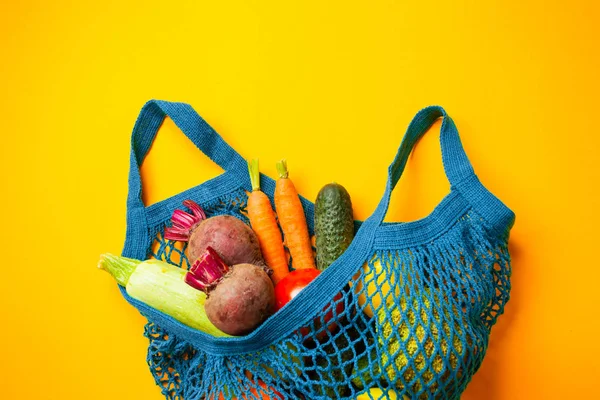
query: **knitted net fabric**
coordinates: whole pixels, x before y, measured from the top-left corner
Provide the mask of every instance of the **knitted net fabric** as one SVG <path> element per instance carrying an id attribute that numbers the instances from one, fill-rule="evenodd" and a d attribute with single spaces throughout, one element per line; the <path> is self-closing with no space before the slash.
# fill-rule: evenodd
<path id="1" fill-rule="evenodd" d="M 356 236 L 344 254 L 285 306 L 248 336 L 237 338 L 216 338 L 191 328 L 133 298 L 121 287 L 122 295 L 149 320 L 144 331 L 150 342 L 147 361 L 155 380 L 168 400 L 289 398 L 294 399 L 354 399 L 361 392 L 374 399 L 370 389 L 381 388 L 385 399 L 392 390 L 398 398 L 425 399 L 457 399 L 481 364 L 487 348 L 490 331 L 509 299 L 511 266 L 508 245 L 509 232 L 514 222 L 514 214 L 480 183 L 462 147 L 456 126 L 440 106 L 422 109 L 412 121 L 389 169 L 385 192 L 377 208 L 367 220 L 357 224 Z M 246 212 L 247 193 L 251 188 L 245 160 L 234 150 L 187 104 L 152 100 L 143 107 L 133 131 L 128 201 L 127 232 L 123 256 L 140 259 L 154 257 L 183 268 L 189 267 L 184 243 L 167 241 L 162 236 L 173 212 L 187 198 L 203 206 L 208 217 L 223 214 L 233 215 L 248 223 Z M 146 207 L 141 200 L 141 177 L 138 169 L 166 115 L 170 117 L 192 142 L 224 170 L 223 174 L 162 202 Z M 393 189 L 401 176 L 409 155 L 416 142 L 439 117 L 443 117 L 440 138 L 444 168 L 452 190 L 427 218 L 409 223 L 383 223 Z M 313 232 L 314 209 L 312 203 L 301 197 L 311 236 Z M 276 182 L 261 174 L 261 188 L 272 200 Z"/>
<path id="2" fill-rule="evenodd" d="M 372 247 L 372 253 L 339 295 L 332 294 L 330 305 L 315 315 L 306 315 L 303 332 L 297 331 L 256 352 L 232 356 L 222 356 L 206 353 L 149 321 L 144 332 L 150 341 L 147 360 L 156 381 L 165 396 L 170 399 L 265 398 L 350 399 L 370 388 L 392 388 L 397 394 L 420 399 L 457 399 L 483 361 L 491 328 L 508 300 L 510 288 L 510 260 L 507 248 L 508 232 L 503 236 L 488 232 L 476 210 L 470 209 L 430 243 L 409 247 L 381 243 Z M 189 265 L 184 253 L 185 247 L 163 239 L 161 233 L 168 221 L 155 227 L 156 238 L 148 255 L 185 268 Z M 246 193 L 240 190 L 204 205 L 208 216 L 223 214 L 234 215 L 247 222 L 245 211 Z"/>

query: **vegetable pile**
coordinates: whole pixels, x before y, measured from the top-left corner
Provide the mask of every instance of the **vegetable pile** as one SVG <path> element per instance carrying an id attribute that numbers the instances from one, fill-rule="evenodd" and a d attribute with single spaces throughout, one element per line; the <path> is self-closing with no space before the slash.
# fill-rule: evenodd
<path id="1" fill-rule="evenodd" d="M 294 184 L 289 175 L 286 160 L 281 160 L 276 165 L 279 177 L 276 183 L 273 209 L 269 197 L 261 191 L 258 159 L 247 162 L 252 189 L 248 195 L 247 212 L 251 227 L 234 215 L 220 215 L 208 217 L 202 207 L 191 199 L 182 202 L 188 210 L 177 209 L 172 213 L 171 226 L 164 229 L 164 239 L 186 243 L 185 254 L 191 266 L 188 271 L 157 260 L 140 261 L 104 253 L 98 266 L 112 275 L 130 296 L 173 317 L 184 324 L 215 336 L 239 336 L 249 334 L 274 313 L 283 307 L 308 285 L 348 247 L 353 237 L 353 225 L 352 208 L 349 195 L 341 185 L 333 183 L 324 187 L 317 197 L 315 212 L 316 262 L 304 210 Z M 338 315 L 344 311 L 340 293 L 334 297 L 324 320 L 329 330 L 334 331 L 337 324 L 329 323 L 335 311 Z M 305 337 L 311 333 L 306 326 L 300 331 Z M 316 320 L 314 326 L 320 328 L 323 324 Z M 292 272 L 289 266 L 291 258 Z"/>
<path id="2" fill-rule="evenodd" d="M 191 266 L 188 270 L 154 259 L 143 261 L 106 254 L 102 254 L 98 266 L 112 275 L 130 296 L 172 317 L 186 325 L 217 337 L 239 336 L 251 333 L 266 320 L 285 306 L 347 250 L 354 237 L 354 219 L 350 195 L 342 185 L 335 183 L 326 184 L 317 195 L 314 212 L 315 244 L 313 248 L 304 210 L 294 183 L 290 178 L 286 160 L 281 160 L 276 165 L 279 176 L 276 182 L 273 203 L 261 190 L 258 160 L 247 162 L 252 191 L 248 193 L 247 210 L 249 225 L 234 215 L 207 216 L 201 205 L 189 199 L 182 203 L 188 210 L 174 210 L 170 225 L 164 231 L 164 239 L 185 243 L 185 254 Z M 361 352 L 353 349 L 359 338 L 357 327 L 349 327 L 349 332 L 355 331 L 357 337 L 340 335 L 331 340 L 339 325 L 349 321 L 338 317 L 345 313 L 341 293 L 337 293 L 324 309 L 321 317 L 299 329 L 300 337 L 310 346 L 320 341 L 326 351 L 315 358 L 295 361 L 322 368 L 335 367 L 335 371 L 327 379 L 331 387 L 314 389 L 318 394 L 329 397 L 346 394 L 349 383 L 346 378 L 352 371 L 350 360 Z M 383 292 L 384 299 L 391 290 L 386 275 L 376 266 L 377 279 L 369 278 L 366 290 L 359 284 L 348 291 L 358 296 L 359 312 L 364 312 L 367 320 L 377 321 L 384 332 L 374 332 L 384 338 L 369 338 L 374 341 L 386 340 L 397 321 L 388 321 L 374 312 L 384 300 L 377 292 Z M 407 357 L 398 356 L 391 361 L 397 367 L 405 366 Z M 335 355 L 336 347 L 346 349 L 340 358 Z M 386 371 L 391 381 L 395 370 L 389 367 Z M 362 385 L 370 379 L 366 376 L 354 386 Z M 399 343 L 389 342 L 397 353 Z M 371 298 L 367 305 L 366 295 Z"/>

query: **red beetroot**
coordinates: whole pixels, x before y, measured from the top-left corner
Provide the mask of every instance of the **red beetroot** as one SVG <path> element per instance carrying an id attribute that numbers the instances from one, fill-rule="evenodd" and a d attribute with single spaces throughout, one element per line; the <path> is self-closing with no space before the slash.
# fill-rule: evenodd
<path id="1" fill-rule="evenodd" d="M 207 218 L 202 208 L 191 200 L 186 200 L 182 203 L 191 210 L 191 214 L 181 210 L 175 210 L 172 216 L 172 227 L 166 228 L 163 236 L 169 240 L 184 241 L 189 242 L 185 253 L 191 264 L 206 251 L 207 247 L 211 247 L 216 250 L 226 264 L 231 265 L 246 263 L 261 265 L 265 265 L 257 237 L 251 228 L 237 218 L 229 215 L 223 215 Z"/>
<path id="2" fill-rule="evenodd" d="M 196 260 L 186 275 L 185 281 L 191 286 L 208 294 L 204 305 L 208 319 L 218 328 L 225 333 L 236 336 L 248 334 L 256 328 L 274 312 L 275 306 L 274 287 L 268 274 L 263 267 L 247 263 L 239 264 L 228 267 L 212 248 L 208 247 L 203 255 Z"/>

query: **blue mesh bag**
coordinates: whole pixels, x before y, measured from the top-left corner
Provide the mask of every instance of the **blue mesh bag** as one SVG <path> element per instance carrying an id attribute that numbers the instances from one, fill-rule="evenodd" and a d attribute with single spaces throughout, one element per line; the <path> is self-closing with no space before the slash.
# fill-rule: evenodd
<path id="1" fill-rule="evenodd" d="M 363 222 L 357 221 L 355 237 L 348 250 L 289 303 L 248 336 L 233 338 L 217 338 L 189 327 L 127 295 L 125 288 L 120 287 L 123 296 L 148 319 L 144 334 L 149 340 L 147 363 L 165 398 L 190 400 L 209 399 L 352 399 L 362 394 L 368 398 L 457 399 L 482 363 L 491 330 L 509 298 L 511 266 L 507 243 L 515 215 L 480 183 L 463 149 L 455 124 L 441 107 L 433 106 L 421 110 L 414 118 L 388 171 L 387 184 L 381 200 L 372 215 Z M 202 205 L 208 215 L 230 214 L 248 223 L 245 207 L 251 185 L 245 160 L 234 150 L 187 104 L 151 100 L 143 107 L 133 130 L 127 206 L 127 230 L 123 256 L 140 259 L 155 257 L 184 268 L 190 266 L 182 247 L 161 237 L 172 214 L 188 198 Z M 142 203 L 139 167 L 166 115 L 170 117 L 194 144 L 225 171 L 221 175 L 163 201 L 147 207 Z M 413 222 L 383 222 L 393 189 L 401 176 L 413 146 L 438 118 L 443 118 L 440 138 L 444 168 L 451 185 L 451 191 L 427 217 Z M 261 188 L 272 200 L 275 187 L 274 179 L 261 174 Z M 311 234 L 313 229 L 313 203 L 301 198 Z"/>

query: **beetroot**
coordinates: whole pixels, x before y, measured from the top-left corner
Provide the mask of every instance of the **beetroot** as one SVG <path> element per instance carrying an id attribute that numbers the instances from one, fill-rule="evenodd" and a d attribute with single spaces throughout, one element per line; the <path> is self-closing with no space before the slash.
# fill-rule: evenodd
<path id="1" fill-rule="evenodd" d="M 274 288 L 268 273 L 262 267 L 247 263 L 239 264 L 228 267 L 212 248 L 208 247 L 204 253 L 196 261 L 185 276 L 185 282 L 197 289 L 204 291 L 207 295 L 204 306 L 208 319 L 219 329 L 228 334 L 237 336 L 248 334 L 256 328 L 274 312 L 275 306 Z"/>
<path id="2" fill-rule="evenodd" d="M 216 250 L 227 266 L 245 263 L 260 265 L 265 265 L 257 237 L 251 228 L 236 217 L 225 215 L 216 216 L 208 218 L 200 206 L 191 200 L 187 200 L 182 203 L 191 210 L 191 214 L 181 210 L 175 210 L 172 217 L 172 227 L 165 229 L 164 237 L 169 240 L 188 241 L 186 256 L 191 264 L 210 247 Z"/>

